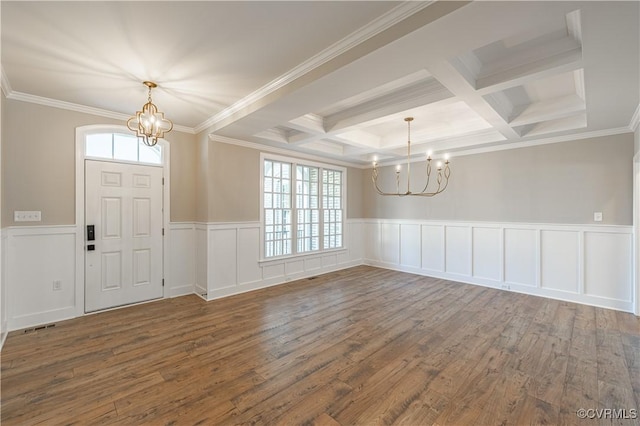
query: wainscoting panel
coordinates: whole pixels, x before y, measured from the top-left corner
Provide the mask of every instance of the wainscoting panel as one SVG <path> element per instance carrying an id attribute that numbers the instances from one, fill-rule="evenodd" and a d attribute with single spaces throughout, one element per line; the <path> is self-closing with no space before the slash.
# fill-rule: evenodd
<path id="1" fill-rule="evenodd" d="M 615 283 L 632 282 L 632 235 L 620 233 L 592 232 L 585 232 L 585 294 L 593 296 L 617 300 L 631 300 L 633 294 L 631 286 L 620 286 Z M 613 263 L 611 259 L 617 259 Z"/>
<path id="2" fill-rule="evenodd" d="M 238 283 L 250 283 L 262 281 L 262 271 L 257 262 L 260 250 L 260 227 L 252 227 L 250 228 L 238 228 L 238 251 L 239 255 L 237 260 L 238 264 Z"/>
<path id="3" fill-rule="evenodd" d="M 382 260 L 387 263 L 398 264 L 400 261 L 400 236 L 399 232 L 400 228 L 400 224 L 390 223 L 381 223 L 381 237 L 380 239 Z"/>
<path id="4" fill-rule="evenodd" d="M 8 285 L 7 270 L 7 253 L 8 255 L 7 245 L 8 237 L 6 228 L 0 229 L 0 242 L 1 246 L 0 253 L 0 281 L 1 279 L 0 288 L 0 350 L 1 350 L 8 334 L 8 316 L 7 289 Z"/>
<path id="5" fill-rule="evenodd" d="M 578 293 L 579 244 L 578 243 L 579 233 L 573 231 L 541 230 L 541 287 L 545 288 L 573 293 Z"/>
<path id="6" fill-rule="evenodd" d="M 538 231 L 535 229 L 522 229 L 504 228 L 504 244 L 505 282 L 517 285 L 536 287 L 538 280 L 538 246 L 537 239 Z"/>
<path id="7" fill-rule="evenodd" d="M 232 229 L 211 229 L 209 232 L 209 242 L 210 252 L 208 258 L 208 263 L 210 266 L 209 282 L 208 289 L 211 291 L 235 287 L 237 283 L 237 238 L 238 230 L 234 228 Z"/>
<path id="8" fill-rule="evenodd" d="M 463 226 L 446 226 L 445 231 L 445 258 L 446 272 L 453 274 L 465 276 L 471 276 L 471 228 Z"/>
<path id="9" fill-rule="evenodd" d="M 633 247 L 632 242 L 633 228 L 628 226 L 531 224 L 516 224 L 364 219 L 365 264 L 463 282 L 632 312 L 633 308 Z M 420 230 L 419 244 L 416 245 L 417 230 Z M 400 252 L 396 255 L 391 252 L 398 247 Z M 421 259 L 421 265 L 417 266 L 416 258 Z"/>
<path id="10" fill-rule="evenodd" d="M 201 289 L 199 285 L 197 292 L 207 300 L 210 300 L 244 292 L 362 264 L 362 240 L 363 232 L 362 223 L 355 221 L 346 221 L 344 238 L 347 243 L 345 249 L 301 255 L 278 259 L 260 259 L 260 236 L 261 228 L 259 222 L 225 223 L 213 223 L 197 225 L 204 230 L 201 235 L 206 235 L 207 241 L 198 241 L 198 249 L 206 251 L 208 260 L 202 265 L 198 264 L 196 268 L 200 269 L 199 276 L 208 277 L 207 288 Z M 395 244 L 395 251 L 388 252 L 397 259 L 399 252 L 399 245 Z M 390 234 L 398 238 L 398 229 Z"/>
<path id="11" fill-rule="evenodd" d="M 408 267 L 421 268 L 421 254 L 420 247 L 421 241 L 420 226 L 416 224 L 408 224 L 406 225 L 401 225 L 401 233 L 400 238 L 401 246 L 400 250 L 401 264 Z"/>
<path id="12" fill-rule="evenodd" d="M 498 281 L 502 280 L 502 246 L 501 248 L 502 232 L 500 228 L 487 228 L 475 227 L 472 229 L 473 251 L 473 276 L 477 278 Z"/>
<path id="13" fill-rule="evenodd" d="M 381 260 L 380 247 L 381 247 L 380 238 L 381 240 L 380 225 L 378 222 L 370 223 L 372 222 L 367 222 L 363 225 L 364 239 L 364 256 L 369 259 Z"/>
<path id="14" fill-rule="evenodd" d="M 6 271 L 9 288 L 7 293 L 8 299 L 8 329 L 13 330 L 47 323 L 75 317 L 77 313 L 75 270 L 76 226 L 34 226 L 32 227 L 16 227 L 8 228 L 7 257 Z M 60 290 L 54 290 L 55 281 L 60 281 Z"/>
<path id="15" fill-rule="evenodd" d="M 165 285 L 167 286 L 168 296 L 173 297 L 194 293 L 194 289 L 196 280 L 196 232 L 194 224 L 190 223 L 171 223 L 169 228 L 170 230 L 170 260 L 169 275 L 168 280 L 165 273 Z"/>
<path id="16" fill-rule="evenodd" d="M 444 226 L 436 225 L 421 225 L 422 237 L 421 239 L 422 243 L 422 269 L 440 272 L 445 272 L 445 259 Z"/>
<path id="17" fill-rule="evenodd" d="M 196 289 L 196 293 L 206 299 L 208 290 L 208 271 L 209 267 L 208 262 L 208 250 L 209 252 L 208 243 L 208 230 L 206 224 L 198 224 L 195 226 L 196 238 L 196 281 L 195 285 Z"/>

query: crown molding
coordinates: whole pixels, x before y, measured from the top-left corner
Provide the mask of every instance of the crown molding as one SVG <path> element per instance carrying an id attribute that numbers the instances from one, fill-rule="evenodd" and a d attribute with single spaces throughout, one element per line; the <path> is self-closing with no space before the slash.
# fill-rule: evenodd
<path id="1" fill-rule="evenodd" d="M 629 126 L 629 129 L 634 132 L 637 130 L 640 124 L 640 104 L 639 104 L 631 118 Z"/>
<path id="2" fill-rule="evenodd" d="M 536 146 L 574 141 L 599 137 L 612 136 L 631 132 L 628 127 L 619 127 L 600 130 L 569 134 L 547 138 L 505 143 L 500 142 L 496 145 L 487 147 L 483 147 L 464 149 L 457 151 L 451 153 L 451 157 L 455 157 L 478 154 Z"/>
<path id="3" fill-rule="evenodd" d="M 118 120 L 127 121 L 130 117 L 129 115 L 107 110 L 58 100 L 14 91 L 12 91 L 8 94 L 4 93 L 7 99 L 32 103 L 45 106 L 67 110 Z M 180 132 L 192 134 L 195 134 L 194 128 L 178 125 L 174 125 L 173 129 Z M 3 75 L 3 92 L 4 90 L 4 72 Z"/>
<path id="4" fill-rule="evenodd" d="M 452 159 L 459 157 L 522 148 L 551 144 L 575 141 L 585 139 L 623 134 L 631 131 L 626 127 L 621 127 L 559 136 L 547 138 L 515 142 L 500 142 L 496 145 L 474 148 L 462 149 L 458 151 L 451 151 L 451 155 Z M 234 145 L 248 148 L 263 152 L 268 152 L 288 156 L 294 156 L 299 158 L 322 162 L 330 162 L 337 165 L 361 169 L 368 169 L 372 167 L 369 161 L 357 160 L 350 161 L 338 160 L 328 156 L 315 155 L 283 148 L 216 135 L 210 133 L 209 140 L 211 141 Z M 383 160 L 378 162 L 379 167 L 391 166 L 402 164 L 406 164 L 406 157 L 392 160 Z M 410 160 L 411 163 L 424 161 L 424 158 L 415 157 Z"/>
<path id="5" fill-rule="evenodd" d="M 280 76 L 213 116 L 194 128 L 198 133 L 233 115 L 272 93 L 284 87 L 304 75 L 369 39 L 422 10 L 435 1 L 431 0 L 423 2 L 409 1 L 403 3 L 337 42 Z"/>
<path id="6" fill-rule="evenodd" d="M 209 134 L 209 141 L 218 142 L 253 149 L 262 152 L 267 152 L 282 155 L 295 157 L 319 162 L 328 163 L 345 167 L 360 168 L 365 168 L 358 162 L 348 162 L 343 160 L 339 160 L 326 156 L 315 155 L 289 149 L 280 148 L 268 145 L 217 135 Z"/>

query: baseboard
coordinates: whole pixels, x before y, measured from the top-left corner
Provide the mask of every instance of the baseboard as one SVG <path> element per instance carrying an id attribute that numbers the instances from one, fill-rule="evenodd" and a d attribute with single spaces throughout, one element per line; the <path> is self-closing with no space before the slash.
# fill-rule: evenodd
<path id="1" fill-rule="evenodd" d="M 206 292 L 206 296 L 205 300 L 209 301 L 271 287 L 280 285 L 312 277 L 321 274 L 325 274 L 361 265 L 364 263 L 360 260 L 356 260 L 349 262 L 338 264 L 333 267 L 327 267 L 309 271 L 302 272 L 282 277 L 277 277 L 250 282 Z M 200 286 L 197 291 L 200 291 Z"/>
<path id="2" fill-rule="evenodd" d="M 193 295 L 195 286 L 192 284 L 183 284 L 185 285 L 180 285 L 172 287 L 173 288 L 168 289 L 168 297 L 171 298 L 183 296 L 191 294 Z"/>
<path id="3" fill-rule="evenodd" d="M 59 309 L 22 316 L 11 318 L 8 325 L 8 330 L 11 331 L 58 322 L 78 317 L 76 306 L 72 307 L 67 307 Z"/>
<path id="4" fill-rule="evenodd" d="M 366 265 L 424 276 L 457 282 L 465 284 L 476 285 L 492 288 L 504 291 L 510 291 L 529 295 L 582 304 L 603 308 L 633 313 L 633 306 L 632 302 L 589 295 L 569 293 L 556 290 L 530 286 L 507 282 L 479 278 L 457 274 L 428 270 L 369 259 L 365 259 L 363 263 Z"/>
<path id="5" fill-rule="evenodd" d="M 0 351 L 2 351 L 3 346 L 6 340 L 8 335 L 7 328 L 7 324 L 3 324 L 2 329 L 2 330 L 6 330 L 0 334 Z"/>

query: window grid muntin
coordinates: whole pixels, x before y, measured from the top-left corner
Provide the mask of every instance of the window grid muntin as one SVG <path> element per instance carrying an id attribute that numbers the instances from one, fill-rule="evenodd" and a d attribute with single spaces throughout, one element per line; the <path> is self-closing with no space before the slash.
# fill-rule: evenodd
<path id="1" fill-rule="evenodd" d="M 302 165 L 296 165 L 296 214 L 297 218 L 296 225 L 297 236 L 296 240 L 297 252 L 302 253 L 320 250 L 320 221 L 319 198 L 319 168 L 317 167 Z"/>
<path id="2" fill-rule="evenodd" d="M 342 172 L 337 170 L 323 169 L 322 176 L 323 237 L 323 248 L 326 249 L 338 248 L 343 246 L 343 210 L 342 206 L 343 202 L 342 197 L 343 185 Z"/>
<path id="3" fill-rule="evenodd" d="M 269 160 L 264 162 L 264 170 L 263 201 L 265 230 L 264 235 L 264 248 L 266 257 L 272 257 L 288 255 L 292 254 L 292 233 L 291 184 L 291 163 Z"/>

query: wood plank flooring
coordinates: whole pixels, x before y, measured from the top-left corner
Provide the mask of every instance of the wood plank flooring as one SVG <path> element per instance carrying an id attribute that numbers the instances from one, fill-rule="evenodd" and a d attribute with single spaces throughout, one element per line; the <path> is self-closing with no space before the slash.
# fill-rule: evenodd
<path id="1" fill-rule="evenodd" d="M 426 425 L 622 424 L 638 425 L 640 420 L 631 418 L 640 407 L 640 319 L 630 314 L 363 266 L 211 302 L 192 296 L 170 299 L 60 322 L 55 327 L 30 333 L 11 332 L 3 348 L 1 366 L 1 425 L 109 424 L 202 425 L 249 424 L 361 425 L 376 424 Z M 602 419 L 580 419 L 576 414 L 579 408 L 626 410 Z"/>

